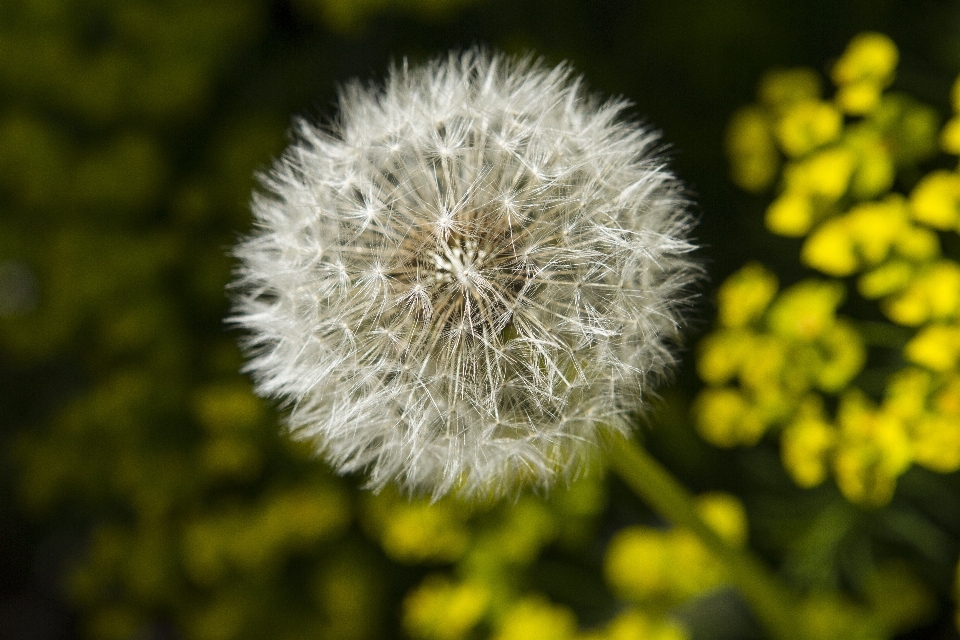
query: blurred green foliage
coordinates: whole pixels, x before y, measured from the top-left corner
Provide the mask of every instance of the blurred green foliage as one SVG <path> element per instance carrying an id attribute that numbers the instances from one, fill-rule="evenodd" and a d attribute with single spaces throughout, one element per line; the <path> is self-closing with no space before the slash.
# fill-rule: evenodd
<path id="1" fill-rule="evenodd" d="M 700 427 L 716 444 L 751 444 L 736 451 L 715 449 L 699 440 L 685 409 L 698 385 L 687 368 L 651 418 L 647 443 L 699 492 L 706 519 L 726 537 L 760 550 L 805 595 L 823 637 L 949 636 L 957 618 L 960 486 L 950 438 L 901 460 L 902 440 L 883 437 L 876 402 L 901 408 L 923 395 L 924 413 L 955 414 L 956 300 L 944 316 L 937 307 L 955 288 L 957 174 L 936 148 L 957 155 L 960 126 L 945 97 L 960 64 L 960 12 L 948 2 L 767 3 L 751 0 L 604 3 L 488 0 L 12 0 L 0 4 L 0 444 L 0 541 L 3 545 L 0 627 L 15 637 L 164 638 L 493 638 L 611 640 L 751 637 L 756 627 L 725 588 L 723 574 L 687 532 L 662 525 L 600 469 L 567 489 L 502 505 L 433 504 L 358 488 L 356 479 L 333 477 L 307 450 L 283 437 L 276 410 L 252 396 L 233 334 L 224 330 L 232 244 L 247 229 L 253 176 L 282 150 L 291 114 L 328 117 L 336 83 L 381 72 L 390 57 L 420 57 L 480 40 L 513 51 L 536 47 L 552 60 L 569 57 L 602 91 L 630 96 L 676 147 L 678 169 L 701 195 L 704 239 L 718 281 L 753 257 L 767 263 L 738 271 L 716 293 L 721 330 L 703 341 L 699 366 L 705 381 L 717 385 L 739 375 L 739 389 L 699 397 Z M 757 193 L 785 180 L 766 216 L 767 235 L 761 201 L 737 192 L 725 182 L 721 129 L 736 106 L 749 101 L 755 78 L 773 65 L 820 64 L 865 27 L 890 29 L 902 47 L 898 93 L 889 47 L 847 54 L 830 68 L 839 93 L 823 100 L 819 75 L 808 68 L 765 76 L 757 104 L 736 113 L 728 142 L 736 184 Z M 873 446 L 870 489 L 851 489 L 837 460 L 838 429 L 856 445 Z M 797 254 L 832 280 L 802 284 Z M 903 322 L 924 299 L 929 308 L 918 322 Z M 51 609 L 76 613 L 52 628 Z M 837 396 L 855 379 L 865 395 Z M 886 317 L 869 304 L 887 298 Z M 782 441 L 763 436 L 783 427 Z"/>

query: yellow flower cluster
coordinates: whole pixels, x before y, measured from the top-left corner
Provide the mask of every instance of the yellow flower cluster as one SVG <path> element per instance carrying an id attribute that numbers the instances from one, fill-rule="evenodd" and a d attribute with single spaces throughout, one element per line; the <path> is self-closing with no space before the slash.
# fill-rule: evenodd
<path id="1" fill-rule="evenodd" d="M 606 565 L 607 582 L 631 605 L 600 627 L 582 630 L 572 609 L 522 589 L 516 576 L 532 568 L 546 546 L 576 547 L 593 541 L 597 517 L 605 507 L 605 479 L 594 474 L 552 494 L 549 502 L 526 494 L 514 505 L 468 505 L 448 497 L 435 502 L 408 498 L 387 491 L 364 500 L 360 517 L 370 534 L 378 538 L 387 554 L 397 561 L 408 563 L 452 564 L 453 572 L 432 572 L 403 601 L 402 622 L 406 635 L 415 640 L 458 640 L 482 636 L 488 629 L 491 640 L 687 640 L 686 630 L 668 616 L 670 607 L 722 583 L 721 568 L 690 532 L 632 527 L 618 533 L 608 551 Z M 725 537 L 741 545 L 745 542 L 747 522 L 742 507 L 733 497 L 710 493 L 698 499 L 701 516 Z M 639 549 L 634 538 L 646 532 L 655 542 Z M 638 584 L 649 584 L 648 597 L 638 597 Z M 674 572 L 678 561 L 690 571 Z M 658 593 L 672 595 L 667 599 L 654 597 Z"/>
<path id="2" fill-rule="evenodd" d="M 438 575 L 431 575 L 412 592 L 407 596 L 404 607 L 404 625 L 407 631 L 412 637 L 442 640 L 455 640 L 465 637 L 482 619 L 489 605 L 490 593 L 486 587 L 472 583 L 455 583 L 448 578 Z"/>
<path id="3" fill-rule="evenodd" d="M 904 194 L 891 192 L 898 172 L 916 173 L 917 163 L 940 148 L 960 155 L 960 115 L 955 115 L 940 132 L 935 112 L 908 97 L 884 91 L 892 83 L 899 53 L 891 40 L 878 33 L 856 36 L 831 71 L 836 90 L 832 99 L 823 99 L 818 75 L 808 69 L 771 72 L 760 84 L 757 103 L 740 110 L 731 121 L 727 143 L 735 182 L 747 191 L 762 192 L 777 184 L 778 194 L 766 211 L 765 226 L 775 234 L 803 239 L 799 254 L 802 263 L 832 279 L 803 281 L 777 294 L 776 277 L 758 264 L 748 265 L 724 282 L 718 293 L 719 327 L 702 341 L 698 363 L 699 374 L 708 385 L 693 407 L 703 437 L 720 446 L 751 445 L 771 428 L 780 429 L 783 464 L 800 487 L 812 487 L 826 480 L 831 470 L 842 493 L 852 502 L 880 506 L 890 501 L 898 477 L 914 463 L 941 473 L 960 468 L 960 263 L 942 253 L 941 236 L 960 230 L 960 172 L 937 170 L 922 177 Z M 916 329 L 912 336 L 897 345 L 902 368 L 887 379 L 885 392 L 872 399 L 851 384 L 865 364 L 864 338 L 853 323 L 836 317 L 836 309 L 847 294 L 847 277 L 853 277 L 860 297 L 878 301 L 880 311 L 895 325 Z M 954 111 L 960 113 L 960 78 L 952 91 Z M 834 416 L 825 408 L 836 405 Z"/>
<path id="4" fill-rule="evenodd" d="M 304 563 L 303 570 L 312 586 L 312 619 L 299 619 L 260 597 L 284 582 L 289 559 L 335 543 L 345 535 L 352 518 L 351 498 L 344 485 L 316 467 L 302 480 L 277 482 L 269 491 L 223 501 L 210 500 L 207 493 L 251 486 L 278 456 L 290 467 L 308 456 L 263 427 L 267 412 L 243 381 L 214 383 L 196 390 L 190 403 L 194 419 L 201 428 L 190 456 L 150 440 L 151 448 L 135 446 L 147 438 L 136 428 L 156 406 L 170 412 L 148 376 L 129 372 L 110 378 L 68 405 L 55 424 L 59 434 L 76 434 L 73 441 L 24 439 L 17 448 L 27 474 L 24 496 L 38 509 L 55 500 L 65 482 L 89 496 L 123 495 L 127 506 L 125 517 L 105 518 L 93 527 L 83 557 L 76 560 L 63 580 L 73 601 L 91 612 L 85 623 L 85 635 L 106 639 L 133 637 L 140 633 L 158 603 L 169 603 L 184 638 L 203 640 L 262 637 L 261 630 L 292 626 L 317 637 L 357 637 L 375 631 L 375 620 L 356 611 L 377 606 L 374 581 L 364 562 L 344 556 L 335 562 Z M 202 596 L 175 602 L 170 593 L 184 588 Z M 279 611 L 284 620 L 270 619 L 271 610 Z M 159 404 L 144 407 L 147 398 Z"/>
<path id="5" fill-rule="evenodd" d="M 641 526 L 623 528 L 612 538 L 606 554 L 604 567 L 607 580 L 615 594 L 625 600 L 642 605 L 666 606 L 675 605 L 716 588 L 724 583 L 723 569 L 693 533 L 683 528 L 659 529 Z M 703 520 L 730 544 L 738 547 L 746 544 L 747 532 L 747 519 L 742 505 L 729 494 L 711 493 L 697 497 L 697 507 Z"/>
<path id="6" fill-rule="evenodd" d="M 846 113 L 860 115 L 865 114 L 875 109 L 880 101 L 882 90 L 891 84 L 899 57 L 899 53 L 893 42 L 884 35 L 877 33 L 861 33 L 850 42 L 845 53 L 832 69 L 832 78 L 838 88 L 836 102 Z"/>
<path id="7" fill-rule="evenodd" d="M 606 503 L 604 479 L 595 474 L 553 494 L 549 502 L 529 495 L 522 496 L 515 505 L 471 504 L 448 497 L 432 502 L 424 498 L 411 499 L 389 490 L 367 497 L 362 504 L 361 520 L 370 535 L 377 539 L 390 558 L 403 563 L 453 564 L 455 579 L 440 573 L 431 574 L 406 596 L 403 606 L 403 626 L 408 636 L 417 640 L 455 640 L 474 636 L 481 625 L 492 628 L 496 638 L 564 639 L 577 637 L 577 621 L 571 610 L 522 593 L 516 583 L 516 575 L 532 565 L 546 545 L 576 545 L 593 535 L 594 520 Z"/>
<path id="8" fill-rule="evenodd" d="M 491 640 L 687 640 L 689 636 L 679 624 L 671 620 L 632 608 L 616 616 L 601 628 L 587 631 L 579 631 L 574 613 L 566 607 L 551 603 L 541 596 L 524 596 L 509 605 L 498 618 Z M 457 640 L 466 637 L 483 619 L 487 611 L 491 594 L 482 587 L 468 583 L 456 583 L 438 576 L 431 576 L 406 598 L 404 623 L 407 631 L 413 638 L 430 638 L 438 640 Z"/>
<path id="9" fill-rule="evenodd" d="M 750 445 L 756 443 L 771 426 L 781 424 L 795 414 L 806 398 L 822 392 L 835 392 L 845 387 L 863 367 L 866 350 L 857 332 L 849 322 L 836 316 L 836 310 L 843 298 L 843 287 L 835 282 L 812 280 L 803 281 L 779 293 L 776 276 L 758 264 L 749 264 L 728 279 L 718 291 L 719 327 L 701 342 L 697 364 L 699 375 L 710 385 L 698 396 L 693 409 L 701 435 L 719 446 Z"/>

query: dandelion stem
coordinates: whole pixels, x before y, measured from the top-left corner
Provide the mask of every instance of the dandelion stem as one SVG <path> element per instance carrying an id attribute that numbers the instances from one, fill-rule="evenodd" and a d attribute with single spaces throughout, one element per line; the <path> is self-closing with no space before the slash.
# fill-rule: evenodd
<path id="1" fill-rule="evenodd" d="M 658 461 L 634 442 L 618 435 L 610 439 L 609 461 L 613 469 L 634 492 L 664 518 L 693 532 L 724 566 L 731 581 L 751 606 L 755 614 L 772 637 L 778 640 L 795 640 L 806 637 L 799 625 L 797 604 L 783 584 L 749 551 L 733 547 L 721 538 L 715 530 L 705 523 L 698 513 L 691 495 Z"/>

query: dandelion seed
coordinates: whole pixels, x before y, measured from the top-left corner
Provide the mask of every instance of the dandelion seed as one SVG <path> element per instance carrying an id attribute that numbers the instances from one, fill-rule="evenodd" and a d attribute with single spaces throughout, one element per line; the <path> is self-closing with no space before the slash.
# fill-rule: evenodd
<path id="1" fill-rule="evenodd" d="M 375 490 L 393 481 L 414 492 L 500 495 L 528 482 L 547 485 L 578 470 L 603 426 L 626 433 L 632 413 L 643 409 L 642 396 L 669 369 L 687 288 L 696 272 L 687 238 L 691 223 L 681 186 L 656 154 L 658 134 L 623 119 L 624 101 L 601 102 L 585 93 L 567 65 L 550 69 L 535 61 L 470 51 L 414 69 L 405 64 L 391 71 L 382 89 L 352 84 L 342 93 L 339 119 L 327 130 L 299 121 L 294 143 L 261 181 L 265 190 L 252 201 L 258 230 L 237 247 L 236 312 L 230 320 L 248 331 L 245 343 L 258 392 L 289 403 L 289 426 L 295 437 L 307 440 L 340 472 L 366 471 Z"/>

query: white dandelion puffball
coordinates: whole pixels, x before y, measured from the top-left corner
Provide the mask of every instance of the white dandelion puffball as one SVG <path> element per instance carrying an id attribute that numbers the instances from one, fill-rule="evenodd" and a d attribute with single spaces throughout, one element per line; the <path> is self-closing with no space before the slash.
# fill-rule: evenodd
<path id="1" fill-rule="evenodd" d="M 289 426 L 295 437 L 309 441 L 338 472 L 366 471 L 374 490 L 393 482 L 416 493 L 498 496 L 531 482 L 543 486 L 582 467 L 603 428 L 629 432 L 633 413 L 643 409 L 641 394 L 669 369 L 687 288 L 697 273 L 687 235 L 692 224 L 681 185 L 656 154 L 657 134 L 623 118 L 624 100 L 602 102 L 586 93 L 567 65 L 549 68 L 536 61 L 469 50 L 423 66 L 393 68 L 382 87 L 350 85 L 341 93 L 339 118 L 325 128 L 299 121 L 294 142 L 261 180 L 264 190 L 252 199 L 257 231 L 239 245 L 234 322 L 247 331 L 244 344 L 258 392 L 289 404 Z"/>

